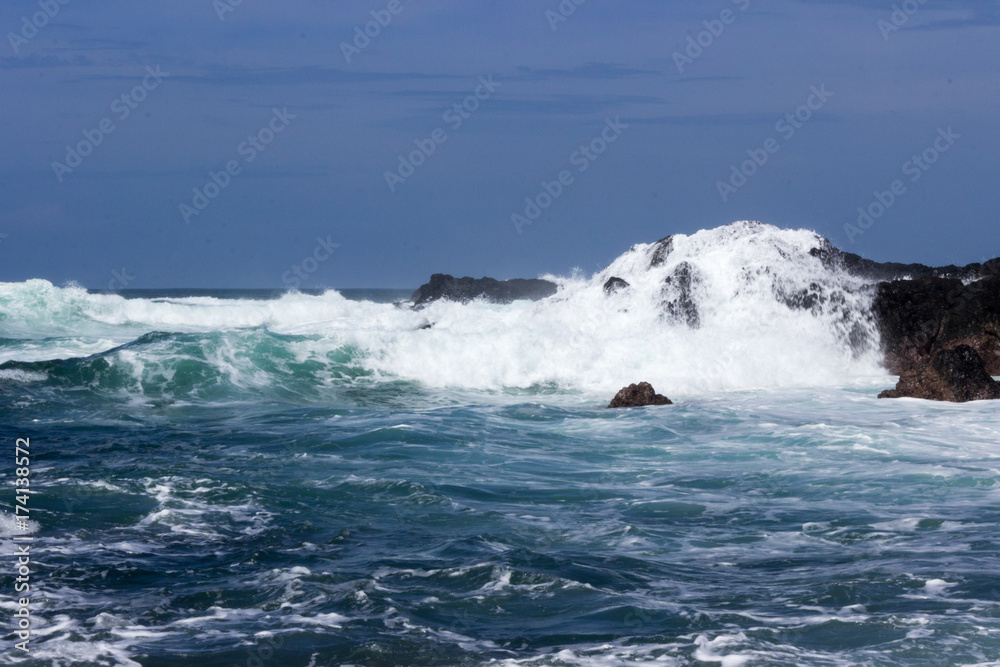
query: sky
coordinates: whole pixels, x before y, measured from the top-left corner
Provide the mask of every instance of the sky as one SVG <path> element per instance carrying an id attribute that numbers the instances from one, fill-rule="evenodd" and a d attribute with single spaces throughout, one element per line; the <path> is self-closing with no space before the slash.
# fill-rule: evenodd
<path id="1" fill-rule="evenodd" d="M 1000 2 L 979 0 L 719 0 L 681 3 L 656 0 L 184 0 L 139 3 L 122 0 L 3 0 L 0 11 L 0 283 L 38 278 L 94 288 L 247 287 L 415 288 L 435 272 L 505 278 L 598 271 L 632 245 L 748 219 L 784 227 L 814 229 L 841 248 L 881 261 L 966 264 L 1000 255 L 1000 129 Z"/>

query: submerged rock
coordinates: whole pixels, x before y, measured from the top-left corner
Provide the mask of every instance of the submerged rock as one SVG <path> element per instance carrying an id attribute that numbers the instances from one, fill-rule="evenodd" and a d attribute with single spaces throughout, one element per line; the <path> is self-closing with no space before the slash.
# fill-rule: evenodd
<path id="1" fill-rule="evenodd" d="M 903 371 L 895 389 L 882 392 L 878 398 L 896 398 L 909 397 L 940 401 L 961 402 L 991 399 L 1000 399 L 1000 384 L 989 375 L 982 359 L 973 348 L 967 345 L 959 345 L 952 349 L 938 349 L 923 362 L 911 365 Z"/>
<path id="2" fill-rule="evenodd" d="M 651 258 L 649 268 L 654 268 L 663 265 L 673 249 L 673 235 L 664 238 L 656 242 Z"/>
<path id="3" fill-rule="evenodd" d="M 638 384 L 632 384 L 620 390 L 611 402 L 607 407 L 612 408 L 638 407 L 652 405 L 670 405 L 673 403 L 666 397 L 656 393 L 652 386 L 647 382 L 642 382 Z"/>
<path id="4" fill-rule="evenodd" d="M 630 283 L 618 277 L 612 276 L 604 283 L 603 288 L 604 292 L 609 295 L 613 294 L 630 287 Z"/>
<path id="5" fill-rule="evenodd" d="M 675 269 L 672 274 L 665 279 L 661 295 L 663 300 L 662 305 L 664 310 L 671 321 L 684 323 L 693 328 L 698 328 L 701 322 L 698 306 L 693 293 L 694 288 L 701 282 L 701 278 L 695 267 L 686 261 L 680 263 Z"/>
<path id="6" fill-rule="evenodd" d="M 537 279 L 518 279 L 499 281 L 489 277 L 478 279 L 467 277 L 459 278 L 444 274 L 434 274 L 428 282 L 415 291 L 411 297 L 414 308 L 420 308 L 434 301 L 444 299 L 463 303 L 482 298 L 494 303 L 508 304 L 516 300 L 529 299 L 535 301 L 554 295 L 557 290 L 557 285 L 549 281 Z"/>

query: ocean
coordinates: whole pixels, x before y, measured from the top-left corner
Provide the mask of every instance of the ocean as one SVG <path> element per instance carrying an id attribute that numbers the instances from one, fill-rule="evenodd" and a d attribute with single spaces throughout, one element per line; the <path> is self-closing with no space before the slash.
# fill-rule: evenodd
<path id="1" fill-rule="evenodd" d="M 98 292 L 36 280 L 0 285 L 0 431 L 8 447 L 0 506 L 0 605 L 8 617 L 0 663 L 23 665 L 235 666 L 560 665 L 1000 665 L 1000 415 L 994 402 L 949 404 L 875 398 L 896 381 L 883 369 L 870 283 L 826 266 L 810 252 L 820 240 L 811 232 L 740 223 L 673 239 L 669 250 L 639 243 L 596 275 L 550 276 L 560 291 L 546 300 L 508 304 L 436 302 L 418 311 L 402 305 L 410 290 L 279 291 L 173 290 Z M 647 380 L 675 405 L 622 410 L 604 408 L 621 386 Z M 29 651 L 17 649 L 20 597 L 30 596 Z M 30 544 L 29 591 L 17 593 L 18 549 Z M 30 441 L 30 475 L 17 472 L 15 440 Z M 602 286 L 613 275 L 631 287 L 609 295 Z M 28 477 L 32 493 L 18 502 L 14 480 Z"/>

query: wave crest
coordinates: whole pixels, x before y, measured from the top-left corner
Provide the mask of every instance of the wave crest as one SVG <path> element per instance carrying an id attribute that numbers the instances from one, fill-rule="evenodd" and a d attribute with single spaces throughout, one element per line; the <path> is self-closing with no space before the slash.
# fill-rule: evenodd
<path id="1" fill-rule="evenodd" d="M 226 387 L 235 392 L 294 386 L 333 387 L 359 379 L 416 381 L 427 387 L 500 391 L 555 386 L 564 391 L 605 394 L 633 381 L 646 380 L 668 395 L 779 386 L 843 385 L 863 376 L 883 375 L 877 331 L 871 315 L 871 284 L 822 262 L 819 251 L 829 243 L 810 230 L 785 230 L 755 222 L 741 222 L 691 235 L 675 235 L 654 243 L 635 246 L 590 278 L 545 276 L 560 286 L 557 295 L 538 302 L 509 304 L 434 302 L 418 313 L 388 304 L 349 301 L 334 290 L 318 297 L 292 293 L 272 301 L 230 300 L 210 298 L 138 299 L 92 294 L 75 287 L 59 288 L 40 280 L 0 285 L 0 356 L 20 361 L 4 365 L 6 378 L 46 376 L 50 383 L 139 391 L 148 396 L 170 392 L 188 396 L 208 396 L 211 388 Z M 79 348 L 78 359 L 54 363 L 38 340 L 50 336 L 59 352 Z M 604 290 L 610 279 L 618 278 L 617 289 Z M 87 357 L 103 341 L 102 353 Z"/>

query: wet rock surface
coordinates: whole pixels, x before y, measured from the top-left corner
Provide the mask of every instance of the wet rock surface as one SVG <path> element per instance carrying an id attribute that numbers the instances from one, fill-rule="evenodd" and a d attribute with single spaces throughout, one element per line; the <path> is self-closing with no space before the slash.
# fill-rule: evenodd
<path id="1" fill-rule="evenodd" d="M 517 279 L 502 281 L 486 277 L 479 279 L 468 277 L 458 278 L 445 274 L 433 274 L 429 282 L 416 289 L 411 298 L 414 308 L 420 308 L 439 300 L 451 300 L 465 303 L 477 299 L 484 299 L 493 303 L 508 304 L 517 300 L 531 300 L 536 301 L 554 295 L 557 290 L 557 285 L 549 281 L 537 279 Z"/>
<path id="2" fill-rule="evenodd" d="M 625 290 L 630 287 L 629 283 L 623 279 L 613 276 L 604 283 L 603 288 L 604 292 L 608 295 L 614 294 L 620 291 Z"/>
<path id="3" fill-rule="evenodd" d="M 654 405 L 670 405 L 673 403 L 666 397 L 656 393 L 650 383 L 646 382 L 641 382 L 637 384 L 632 384 L 620 390 L 608 406 L 608 408 L 617 408 L 638 407 Z"/>
<path id="4" fill-rule="evenodd" d="M 670 320 L 687 324 L 690 328 L 698 328 L 701 323 L 700 312 L 693 291 L 697 286 L 701 279 L 696 269 L 689 262 L 682 262 L 665 281 L 662 293 L 663 301 L 663 307 Z"/>
<path id="5" fill-rule="evenodd" d="M 885 363 L 890 371 L 899 374 L 917 365 L 923 365 L 938 349 L 952 349 L 960 345 L 970 346 L 981 358 L 989 375 L 1000 375 L 1000 276 L 994 275 L 968 284 L 956 279 L 928 277 L 916 280 L 887 282 L 878 284 L 873 307 L 885 350 Z"/>
<path id="6" fill-rule="evenodd" d="M 904 369 L 895 389 L 882 392 L 878 398 L 896 398 L 909 397 L 940 401 L 961 402 L 992 399 L 1000 399 L 1000 384 L 990 376 L 981 358 L 974 349 L 967 345 L 959 345 L 952 349 L 938 349 L 923 362 Z"/>

